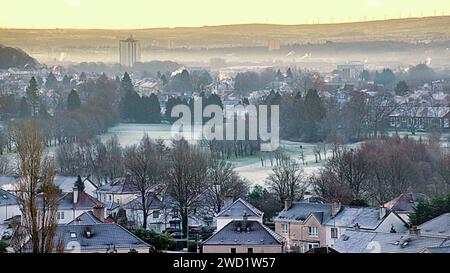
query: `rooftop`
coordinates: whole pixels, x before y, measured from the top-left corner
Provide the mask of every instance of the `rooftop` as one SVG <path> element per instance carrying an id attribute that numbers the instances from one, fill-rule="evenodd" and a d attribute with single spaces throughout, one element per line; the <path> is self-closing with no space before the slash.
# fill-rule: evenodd
<path id="1" fill-rule="evenodd" d="M 331 216 L 332 206 L 331 204 L 307 203 L 301 202 L 293 202 L 291 207 L 287 210 L 285 209 L 279 213 L 279 215 L 275 217 L 274 221 L 303 222 L 312 214 L 316 216 L 321 223 L 325 223 L 329 220 Z"/>
<path id="2" fill-rule="evenodd" d="M 263 212 L 262 212 L 252 205 L 244 200 L 240 198 L 239 198 L 226 208 L 225 208 L 219 213 L 218 213 L 216 217 L 242 217 L 245 211 L 247 213 L 248 217 L 261 217 L 263 216 Z"/>
<path id="3" fill-rule="evenodd" d="M 400 195 L 394 199 L 384 204 L 384 207 L 389 209 L 393 211 L 400 212 L 402 211 L 407 212 L 411 212 L 413 211 L 415 206 L 420 202 L 425 202 L 429 200 L 429 197 L 426 195 L 421 193 L 407 192 L 409 193 L 404 193 Z"/>
<path id="4" fill-rule="evenodd" d="M 280 245 L 285 243 L 285 239 L 261 223 L 257 221 L 251 221 L 233 220 L 220 230 L 214 234 L 203 243 L 205 245 Z"/>
<path id="5" fill-rule="evenodd" d="M 424 248 L 445 246 L 448 242 L 448 238 L 442 238 L 419 235 L 421 236 L 402 233 L 380 233 L 369 231 L 365 231 L 347 230 L 336 242 L 332 248 L 341 253 L 420 253 Z"/>
<path id="6" fill-rule="evenodd" d="M 0 188 L 0 206 L 7 206 L 16 205 L 18 204 L 15 196 L 7 191 L 4 190 Z"/>
<path id="7" fill-rule="evenodd" d="M 450 236 L 450 213 L 445 213 L 441 215 L 426 222 L 419 226 L 421 230 L 421 234 L 426 235 L 448 236 Z"/>

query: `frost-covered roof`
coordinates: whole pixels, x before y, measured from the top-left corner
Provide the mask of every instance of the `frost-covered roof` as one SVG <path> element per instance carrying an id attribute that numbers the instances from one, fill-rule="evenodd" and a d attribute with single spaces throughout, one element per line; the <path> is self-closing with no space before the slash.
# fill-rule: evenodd
<path id="1" fill-rule="evenodd" d="M 282 210 L 274 220 L 278 221 L 299 222 L 300 223 L 304 221 L 312 214 L 314 214 L 316 218 L 318 217 L 322 219 L 318 219 L 322 223 L 327 222 L 331 215 L 332 205 L 330 204 L 306 203 L 300 202 L 293 202 L 292 206 L 288 209 Z"/>
<path id="2" fill-rule="evenodd" d="M 450 236 L 450 213 L 445 213 L 441 215 L 426 222 L 419 226 L 420 229 L 422 234 L 434 235 L 443 236 Z"/>
<path id="3" fill-rule="evenodd" d="M 445 238 L 412 235 L 403 233 L 381 233 L 366 231 L 347 230 L 336 242 L 333 247 L 333 249 L 341 253 L 419 253 L 426 248 L 433 247 L 438 247 L 445 246 L 447 239 Z"/>
<path id="4" fill-rule="evenodd" d="M 333 225 L 341 227 L 352 227 L 358 224 L 361 229 L 376 229 L 383 220 L 379 218 L 380 214 L 379 208 L 355 207 L 343 207 L 339 213 L 333 218 L 331 218 L 324 224 L 329 225 Z"/>
<path id="5" fill-rule="evenodd" d="M 249 203 L 244 200 L 240 198 L 239 198 L 228 207 L 223 209 L 217 216 L 218 217 L 241 217 L 244 215 L 244 211 L 250 217 L 261 217 L 263 216 L 263 212 L 262 212 Z"/>
<path id="6" fill-rule="evenodd" d="M 271 230 L 258 221 L 247 221 L 247 222 L 235 220 L 230 222 L 224 227 L 220 230 L 214 234 L 204 242 L 204 245 L 279 245 L 284 243 L 285 239 L 280 235 Z"/>

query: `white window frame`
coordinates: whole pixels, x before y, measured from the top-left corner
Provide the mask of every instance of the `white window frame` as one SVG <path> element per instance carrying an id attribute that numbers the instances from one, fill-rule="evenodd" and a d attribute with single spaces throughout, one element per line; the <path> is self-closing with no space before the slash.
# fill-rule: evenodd
<path id="1" fill-rule="evenodd" d="M 319 231 L 317 227 L 309 226 L 308 228 L 308 232 L 309 236 L 316 237 L 320 236 L 319 235 Z M 314 231 L 316 232 L 313 232 Z"/>
<path id="2" fill-rule="evenodd" d="M 332 227 L 330 231 L 330 235 L 332 239 L 338 239 L 338 228 Z M 334 235 L 336 236 L 333 236 Z"/>
<path id="3" fill-rule="evenodd" d="M 307 249 L 308 251 L 315 248 L 319 248 L 320 247 L 320 243 L 314 242 L 310 242 L 308 243 L 307 244 Z"/>
<path id="4" fill-rule="evenodd" d="M 289 225 L 286 223 L 282 223 L 281 225 L 282 233 L 285 234 L 289 234 Z"/>

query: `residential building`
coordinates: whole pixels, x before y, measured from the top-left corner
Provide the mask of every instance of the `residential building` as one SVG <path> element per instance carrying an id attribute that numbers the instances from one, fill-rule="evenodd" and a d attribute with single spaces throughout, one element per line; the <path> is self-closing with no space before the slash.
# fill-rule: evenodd
<path id="1" fill-rule="evenodd" d="M 0 235 L 1 237 L 1 232 L 2 230 L 7 228 L 7 224 L 8 220 L 16 216 L 22 215 L 20 208 L 14 195 L 0 188 Z"/>
<path id="2" fill-rule="evenodd" d="M 168 220 L 168 214 L 166 210 L 163 202 L 153 193 L 149 193 L 146 199 L 148 211 L 147 224 L 147 228 L 160 232 L 165 230 L 167 226 Z M 142 227 L 143 223 L 142 198 L 139 197 L 122 206 L 126 211 L 127 219 L 130 226 L 138 227 Z"/>
<path id="3" fill-rule="evenodd" d="M 450 237 L 450 213 L 445 213 L 424 223 L 418 226 L 418 230 L 419 229 L 421 234 L 423 235 L 439 237 Z"/>
<path id="4" fill-rule="evenodd" d="M 448 248 L 450 245 L 450 237 L 445 238 L 441 237 L 435 237 L 417 234 L 399 233 L 383 233 L 370 231 L 354 230 L 348 230 L 338 240 L 332 248 L 340 253 L 420 253 L 427 249 L 444 248 Z"/>
<path id="5" fill-rule="evenodd" d="M 77 176 L 55 176 L 54 180 L 54 184 L 64 193 L 68 193 L 72 191 L 77 180 Z M 0 177 L 0 189 L 2 189 L 13 192 L 17 190 L 17 185 L 19 177 L 9 176 Z M 90 195 L 95 197 L 95 191 L 98 187 L 90 180 L 89 176 L 82 179 L 84 186 L 84 192 Z"/>
<path id="6" fill-rule="evenodd" d="M 383 207 L 392 211 L 402 218 L 405 222 L 409 223 L 409 216 L 414 210 L 418 203 L 422 202 L 426 202 L 431 199 L 426 195 L 421 193 L 412 192 L 408 192 L 402 194 L 390 201 L 384 204 Z"/>
<path id="7" fill-rule="evenodd" d="M 450 107 L 413 107 L 403 106 L 398 109 L 389 115 L 390 127 L 395 129 L 420 130 L 427 130 L 432 128 L 443 129 L 450 129 Z"/>
<path id="8" fill-rule="evenodd" d="M 202 252 L 205 253 L 284 253 L 285 239 L 281 236 L 264 225 L 260 221 L 248 220 L 245 215 L 242 220 L 235 220 L 231 221 L 205 241 L 202 245 Z"/>
<path id="9" fill-rule="evenodd" d="M 134 66 L 136 62 L 140 62 L 141 60 L 141 55 L 140 44 L 138 40 L 135 40 L 131 35 L 128 39 L 119 41 L 120 64 L 124 66 L 130 67 Z"/>
<path id="10" fill-rule="evenodd" d="M 312 203 L 309 201 L 315 200 L 310 197 L 301 202 L 296 202 L 286 201 L 285 208 L 274 220 L 275 224 L 275 231 L 280 234 L 286 239 L 288 251 L 299 252 L 306 252 L 314 248 L 333 246 L 340 237 L 348 229 L 359 228 L 357 229 L 389 233 L 390 232 L 404 232 L 407 228 L 407 223 L 395 213 L 391 213 L 383 207 L 377 208 L 355 207 L 341 206 L 340 202 L 326 203 L 322 203 L 321 199 L 319 203 Z"/>
<path id="11" fill-rule="evenodd" d="M 66 224 L 73 221 L 82 214 L 89 211 L 93 211 L 96 217 L 102 220 L 105 219 L 105 206 L 104 204 L 88 194 L 83 192 L 79 192 L 75 187 L 71 193 L 63 193 L 59 194 L 58 199 L 58 207 L 57 216 L 58 224 Z M 38 195 L 38 206 L 40 210 L 42 206 L 42 195 Z"/>
<path id="12" fill-rule="evenodd" d="M 240 198 L 233 202 L 233 196 L 226 196 L 224 202 L 224 209 L 219 213 L 215 216 L 216 226 L 217 230 L 220 230 L 230 222 L 236 220 L 242 219 L 242 215 L 247 214 L 248 220 L 253 221 L 257 221 L 263 224 L 263 213 L 252 205 Z"/>
<path id="13" fill-rule="evenodd" d="M 59 188 L 63 193 L 67 193 L 72 192 L 74 187 L 77 180 L 77 176 L 55 176 L 54 180 L 54 184 L 59 187 Z M 83 178 L 82 176 L 82 180 L 84 185 L 84 192 L 90 195 L 91 196 L 95 197 L 95 191 L 98 187 L 91 181 L 90 177 L 87 177 Z"/>
<path id="14" fill-rule="evenodd" d="M 107 184 L 99 187 L 94 191 L 96 198 L 104 203 L 108 203 L 113 202 L 118 204 L 123 205 L 137 198 L 140 193 L 135 184 L 131 181 L 130 176 L 125 176 L 127 177 L 118 178 Z"/>
<path id="15" fill-rule="evenodd" d="M 152 247 L 118 224 L 104 223 L 89 212 L 84 212 L 73 221 L 67 224 L 61 224 L 57 226 L 54 239 L 55 251 L 59 251 L 60 242 L 63 242 L 63 252 L 68 253 L 127 253 L 131 252 L 148 253 Z M 29 244 L 25 244 L 25 253 L 29 248 Z"/>

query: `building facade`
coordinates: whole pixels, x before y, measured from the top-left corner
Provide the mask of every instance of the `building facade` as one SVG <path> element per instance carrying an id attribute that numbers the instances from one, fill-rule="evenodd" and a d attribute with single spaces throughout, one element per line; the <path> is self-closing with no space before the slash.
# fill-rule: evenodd
<path id="1" fill-rule="evenodd" d="M 134 66 L 136 62 L 140 62 L 141 61 L 141 57 L 140 44 L 138 40 L 135 40 L 131 35 L 128 39 L 119 41 L 119 45 L 120 63 L 123 66 L 132 67 Z"/>

